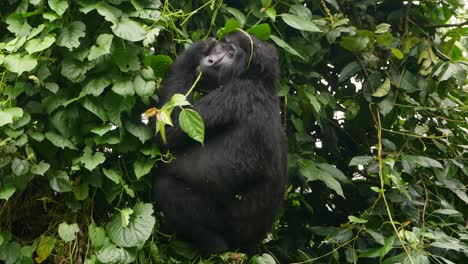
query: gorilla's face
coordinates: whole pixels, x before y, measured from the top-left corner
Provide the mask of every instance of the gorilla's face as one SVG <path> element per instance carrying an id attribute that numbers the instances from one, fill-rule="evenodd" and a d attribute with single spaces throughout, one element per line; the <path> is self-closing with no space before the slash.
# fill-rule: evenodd
<path id="1" fill-rule="evenodd" d="M 234 78 L 240 76 L 246 69 L 248 56 L 246 51 L 242 47 L 243 36 L 238 34 L 231 34 L 221 40 L 209 50 L 207 55 L 202 58 L 199 64 L 198 70 L 203 72 L 203 80 L 211 86 L 217 86 L 230 81 Z"/>

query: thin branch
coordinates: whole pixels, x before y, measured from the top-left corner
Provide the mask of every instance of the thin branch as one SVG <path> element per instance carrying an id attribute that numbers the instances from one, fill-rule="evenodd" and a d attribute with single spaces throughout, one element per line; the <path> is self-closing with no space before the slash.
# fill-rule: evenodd
<path id="1" fill-rule="evenodd" d="M 468 20 L 462 23 L 449 24 L 433 25 L 421 25 L 422 27 L 427 28 L 436 28 L 453 27 L 458 27 L 468 25 Z"/>

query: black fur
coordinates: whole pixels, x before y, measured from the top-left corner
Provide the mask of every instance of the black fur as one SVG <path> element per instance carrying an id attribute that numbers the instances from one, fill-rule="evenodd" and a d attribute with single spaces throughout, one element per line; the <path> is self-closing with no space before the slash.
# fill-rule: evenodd
<path id="1" fill-rule="evenodd" d="M 156 205 L 163 212 L 166 219 L 179 236 L 191 242 L 201 250 L 209 253 L 230 250 L 250 250 L 265 237 L 266 233 L 270 230 L 283 198 L 287 177 L 287 143 L 282 129 L 277 94 L 277 86 L 279 71 L 277 54 L 274 47 L 251 36 L 254 44 L 253 57 L 248 67 L 250 40 L 244 33 L 239 32 L 225 36 L 224 40 L 236 46 L 233 64 L 221 65 L 214 74 L 211 68 L 207 70 L 202 83 L 209 92 L 193 105 L 194 110 L 200 114 L 205 124 L 205 141 L 203 145 L 190 139 L 181 131 L 176 116 L 173 121 L 174 127 L 167 129 L 167 146 L 177 159 L 167 164 L 160 164 L 154 175 L 154 193 Z M 211 39 L 194 44 L 175 61 L 160 91 L 161 105 L 169 101 L 174 93 L 186 93 L 197 76 L 197 69 L 202 59 L 207 56 L 216 44 L 215 40 Z"/>

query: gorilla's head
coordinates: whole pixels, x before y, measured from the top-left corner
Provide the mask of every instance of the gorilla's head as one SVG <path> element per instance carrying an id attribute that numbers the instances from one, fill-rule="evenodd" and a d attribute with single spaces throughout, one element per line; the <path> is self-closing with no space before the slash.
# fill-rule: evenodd
<path id="1" fill-rule="evenodd" d="M 238 32 L 227 35 L 217 43 L 212 43 L 211 47 L 207 50 L 207 55 L 201 59 L 198 69 L 203 72 L 203 78 L 206 83 L 216 86 L 226 83 L 238 78 L 251 78 L 267 80 L 271 80 L 278 76 L 279 71 L 278 62 L 278 58 L 276 50 L 272 45 L 262 42 L 255 37 L 242 32 Z M 253 55 L 251 48 L 253 44 Z"/>

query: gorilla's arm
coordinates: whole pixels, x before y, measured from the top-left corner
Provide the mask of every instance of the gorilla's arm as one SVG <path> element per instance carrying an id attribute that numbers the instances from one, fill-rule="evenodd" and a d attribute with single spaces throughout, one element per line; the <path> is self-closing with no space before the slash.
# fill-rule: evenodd
<path id="1" fill-rule="evenodd" d="M 214 133 L 219 133 L 222 129 L 230 124 L 236 112 L 236 106 L 232 100 L 227 94 L 228 89 L 222 88 L 212 91 L 203 97 L 193 105 L 193 110 L 199 114 L 203 120 L 205 128 L 205 136 Z M 173 116 L 173 126 L 166 129 L 166 136 L 167 142 L 165 146 L 170 149 L 174 149 L 179 147 L 188 146 L 195 144 L 200 144 L 187 136 L 186 133 L 181 130 L 179 123 L 179 112 L 176 112 Z"/>
<path id="2" fill-rule="evenodd" d="M 192 45 L 178 57 L 172 66 L 167 76 L 162 83 L 162 87 L 159 92 L 160 97 L 159 102 L 160 107 L 169 101 L 174 94 L 178 93 L 185 94 L 192 85 L 196 78 L 197 74 L 197 68 L 202 58 L 213 48 L 216 43 L 215 39 L 211 38 L 204 41 L 196 43 Z M 192 101 L 192 95 L 190 95 L 188 100 Z"/>

